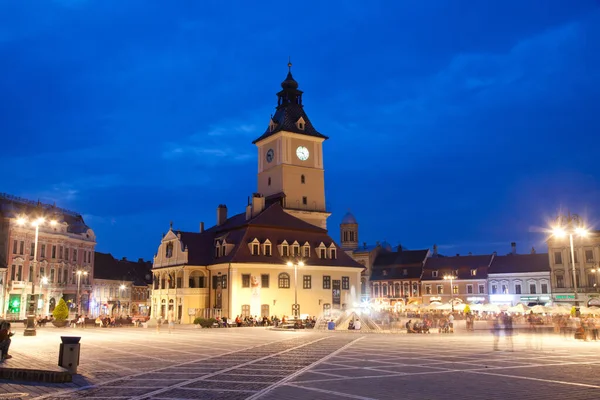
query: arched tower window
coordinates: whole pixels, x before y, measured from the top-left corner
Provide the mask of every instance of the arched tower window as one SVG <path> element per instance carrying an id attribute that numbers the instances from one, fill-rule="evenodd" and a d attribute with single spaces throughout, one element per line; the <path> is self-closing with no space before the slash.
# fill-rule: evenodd
<path id="1" fill-rule="evenodd" d="M 305 184 L 305 175 L 301 175 L 301 184 Z"/>
<path id="2" fill-rule="evenodd" d="M 268 177 L 268 186 L 271 186 L 271 177 Z"/>

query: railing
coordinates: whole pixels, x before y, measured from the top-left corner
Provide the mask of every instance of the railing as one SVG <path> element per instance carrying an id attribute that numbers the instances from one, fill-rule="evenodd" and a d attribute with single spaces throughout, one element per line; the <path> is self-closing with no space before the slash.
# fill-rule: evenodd
<path id="1" fill-rule="evenodd" d="M 38 206 L 38 202 L 13 195 L 5 193 L 0 193 L 0 198 L 19 203 L 35 207 Z M 50 209 L 58 211 L 64 214 L 73 215 L 71 216 L 80 217 L 82 214 L 70 210 L 54 206 L 49 204 L 39 203 L 40 206 L 45 209 Z"/>

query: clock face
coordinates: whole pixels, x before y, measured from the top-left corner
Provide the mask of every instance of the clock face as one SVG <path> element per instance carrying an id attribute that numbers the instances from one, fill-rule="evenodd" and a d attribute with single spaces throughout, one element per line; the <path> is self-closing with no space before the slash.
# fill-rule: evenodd
<path id="1" fill-rule="evenodd" d="M 274 153 L 273 149 L 269 149 L 266 154 L 266 159 L 268 163 L 272 162 L 272 161 L 274 157 Z"/>
<path id="2" fill-rule="evenodd" d="M 302 161 L 304 161 L 308 159 L 309 157 L 309 152 L 307 148 L 303 146 L 299 146 L 296 151 L 296 154 L 298 158 Z"/>

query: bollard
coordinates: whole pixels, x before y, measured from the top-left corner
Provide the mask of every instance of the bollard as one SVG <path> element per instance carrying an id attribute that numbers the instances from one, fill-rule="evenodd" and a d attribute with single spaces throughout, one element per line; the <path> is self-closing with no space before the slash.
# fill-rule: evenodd
<path id="1" fill-rule="evenodd" d="M 80 346 L 79 342 L 82 337 L 61 336 L 62 343 L 60 344 L 58 365 L 66 369 L 73 374 L 77 374 L 77 368 L 79 364 L 80 352 Z"/>

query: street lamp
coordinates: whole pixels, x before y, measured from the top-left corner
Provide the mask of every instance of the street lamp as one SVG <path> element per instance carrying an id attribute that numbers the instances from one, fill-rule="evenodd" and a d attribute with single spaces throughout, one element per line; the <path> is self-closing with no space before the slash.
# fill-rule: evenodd
<path id="1" fill-rule="evenodd" d="M 123 291 L 125 290 L 126 286 L 123 284 L 121 284 L 119 288 L 120 290 L 119 292 L 120 298 L 119 302 L 120 306 L 120 313 L 122 317 L 123 313 L 123 311 L 122 313 L 123 307 L 123 301 L 122 303 L 123 297 Z"/>
<path id="2" fill-rule="evenodd" d="M 34 276 L 30 278 L 32 282 L 32 286 L 31 299 L 29 303 L 28 311 L 26 328 L 24 332 L 24 336 L 36 336 L 35 321 L 35 280 L 34 278 L 37 274 L 37 253 L 39 233 L 39 227 L 45 223 L 46 221 L 44 217 L 39 217 L 31 221 L 31 225 L 35 228 L 34 251 L 33 260 L 33 267 L 31 270 Z M 27 222 L 27 218 L 22 216 L 17 219 L 17 225 L 24 226 Z M 51 220 L 49 225 L 55 226 L 58 221 Z"/>
<path id="3" fill-rule="evenodd" d="M 81 300 L 80 297 L 80 287 L 81 275 L 87 276 L 88 272 L 84 270 L 78 270 L 76 271 L 77 277 L 77 314 L 80 315 Z"/>
<path id="4" fill-rule="evenodd" d="M 454 306 L 453 295 L 454 290 L 453 285 L 453 281 L 455 277 L 453 274 L 449 274 L 444 276 L 443 279 L 448 280 L 450 280 L 450 284 L 451 284 L 450 288 L 451 294 L 451 308 L 453 314 L 454 312 Z"/>
<path id="5" fill-rule="evenodd" d="M 577 282 L 577 276 L 575 266 L 575 255 L 574 249 L 573 236 L 576 235 L 580 237 L 584 237 L 588 235 L 588 230 L 583 226 L 583 222 L 577 214 L 570 214 L 566 217 L 558 217 L 558 224 L 552 228 L 552 232 L 555 237 L 562 238 L 568 235 L 569 236 L 571 259 L 572 265 L 573 283 L 575 302 L 576 311 L 579 311 L 578 293 Z"/>
<path id="6" fill-rule="evenodd" d="M 293 314 L 295 320 L 299 319 L 300 313 L 297 295 L 297 271 L 298 267 L 303 267 L 304 265 L 305 264 L 301 261 L 296 262 L 288 261 L 287 264 L 288 267 L 294 267 L 294 283 L 295 297 L 294 304 L 292 308 Z"/>

